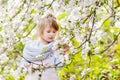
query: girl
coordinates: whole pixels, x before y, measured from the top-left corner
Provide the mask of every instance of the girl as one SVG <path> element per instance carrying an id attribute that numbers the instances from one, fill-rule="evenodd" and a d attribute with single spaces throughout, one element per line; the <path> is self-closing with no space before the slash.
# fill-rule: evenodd
<path id="1" fill-rule="evenodd" d="M 58 56 L 56 59 L 55 54 L 55 52 L 59 49 L 59 45 L 58 44 L 54 45 L 52 45 L 56 42 L 54 40 L 58 31 L 59 31 L 59 27 L 56 21 L 56 18 L 51 14 L 48 15 L 42 18 L 42 21 L 41 19 L 40 24 L 38 28 L 39 40 L 33 41 L 34 42 L 29 42 L 29 43 L 25 45 L 25 47 L 23 51 L 24 63 L 28 69 L 31 67 L 37 68 L 39 69 L 42 65 L 42 68 L 45 70 L 43 71 L 42 71 L 41 75 L 41 79 L 39 80 L 60 80 L 59 77 L 56 72 L 56 68 L 55 65 L 57 64 L 62 65 L 64 64 L 61 64 L 60 59 Z M 64 44 L 63 47 L 61 54 L 62 52 L 63 54 L 67 51 L 69 50 L 69 46 Z M 35 73 L 37 72 L 39 71 L 35 71 Z M 29 79 L 27 78 L 27 80 L 31 80 Z"/>

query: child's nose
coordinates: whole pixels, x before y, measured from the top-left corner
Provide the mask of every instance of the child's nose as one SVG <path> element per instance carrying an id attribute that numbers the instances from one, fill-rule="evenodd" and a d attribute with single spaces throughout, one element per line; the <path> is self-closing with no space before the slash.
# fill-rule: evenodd
<path id="1" fill-rule="evenodd" d="M 54 36 L 55 33 L 51 33 L 51 36 Z"/>

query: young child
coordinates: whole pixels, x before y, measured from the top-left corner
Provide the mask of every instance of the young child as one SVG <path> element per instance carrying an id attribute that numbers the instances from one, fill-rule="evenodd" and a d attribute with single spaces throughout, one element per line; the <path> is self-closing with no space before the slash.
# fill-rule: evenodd
<path id="1" fill-rule="evenodd" d="M 35 65 L 38 69 L 41 66 L 48 67 L 43 70 L 45 71 L 42 71 L 41 78 L 40 80 L 60 80 L 60 79 L 56 72 L 56 68 L 55 65 L 59 63 L 60 63 L 60 62 L 59 58 L 56 58 L 55 55 L 55 50 L 56 52 L 59 48 L 59 44 L 53 45 L 55 42 L 54 40 L 59 30 L 59 27 L 57 23 L 56 19 L 52 14 L 48 14 L 48 15 L 42 18 L 40 22 L 40 24 L 38 28 L 39 40 L 34 41 L 32 42 L 28 42 L 30 43 L 26 44 L 24 50 L 23 49 L 24 64 L 27 64 L 26 68 L 28 68 L 34 65 L 35 68 Z M 63 54 L 67 51 L 69 50 L 69 46 L 64 44 L 63 47 L 62 55 Z"/>

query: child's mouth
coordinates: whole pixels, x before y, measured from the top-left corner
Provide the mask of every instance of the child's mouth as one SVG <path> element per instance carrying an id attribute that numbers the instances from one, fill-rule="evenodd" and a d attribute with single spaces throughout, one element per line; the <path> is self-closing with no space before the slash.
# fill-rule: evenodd
<path id="1" fill-rule="evenodd" d="M 49 39 L 53 39 L 51 36 Z"/>

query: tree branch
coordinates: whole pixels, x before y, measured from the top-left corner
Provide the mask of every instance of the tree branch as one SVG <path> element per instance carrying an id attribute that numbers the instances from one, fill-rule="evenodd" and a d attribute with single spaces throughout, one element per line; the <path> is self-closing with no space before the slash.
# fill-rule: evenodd
<path id="1" fill-rule="evenodd" d="M 26 2 L 26 0 L 24 0 L 18 11 L 17 11 L 15 15 L 12 16 L 12 18 L 14 18 L 21 12 L 21 8 L 23 8 L 23 6 Z"/>
<path id="2" fill-rule="evenodd" d="M 117 40 L 120 34 L 120 32 L 119 32 L 113 42 L 107 46 L 104 50 L 100 51 L 99 55 L 101 53 L 103 53 L 109 49 Z"/>

